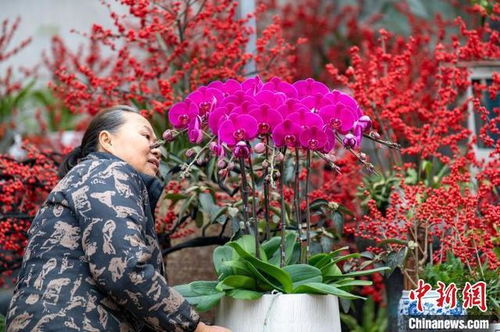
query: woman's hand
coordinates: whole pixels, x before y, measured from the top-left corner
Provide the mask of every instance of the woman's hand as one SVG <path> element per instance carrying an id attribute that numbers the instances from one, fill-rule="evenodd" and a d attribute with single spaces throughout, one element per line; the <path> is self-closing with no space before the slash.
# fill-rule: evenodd
<path id="1" fill-rule="evenodd" d="M 217 326 L 209 326 L 205 324 L 202 322 L 200 322 L 194 332 L 230 332 L 232 331 L 223 327 Z"/>

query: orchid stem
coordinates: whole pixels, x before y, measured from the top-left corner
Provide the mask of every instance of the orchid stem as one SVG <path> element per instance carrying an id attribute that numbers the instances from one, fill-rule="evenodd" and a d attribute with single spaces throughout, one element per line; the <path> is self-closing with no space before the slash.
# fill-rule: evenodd
<path id="1" fill-rule="evenodd" d="M 298 236 L 298 240 L 301 248 L 300 253 L 300 257 L 299 259 L 301 263 L 305 263 L 306 254 L 303 251 L 302 245 L 303 241 L 302 236 L 302 227 L 300 211 L 300 190 L 299 167 L 299 150 L 296 146 L 295 151 L 295 178 L 294 199 L 295 217 L 296 219 Z"/>
<path id="2" fill-rule="evenodd" d="M 311 150 L 307 149 L 306 160 L 306 179 L 305 188 L 306 210 L 306 224 L 307 230 L 306 237 L 307 235 L 306 242 L 306 261 L 308 260 L 310 252 L 310 218 L 309 199 L 309 195 L 308 197 L 309 192 L 310 170 L 310 162 L 311 156 L 310 151 Z"/>
<path id="3" fill-rule="evenodd" d="M 285 220 L 285 214 L 286 212 L 285 208 L 284 187 L 284 182 L 285 178 L 284 171 L 285 162 L 286 158 L 282 159 L 280 166 L 280 201 L 281 205 L 280 220 L 281 241 L 280 242 L 280 267 L 285 267 L 285 227 L 286 229 Z M 283 152 L 284 157 L 286 156 L 286 147 L 284 147 Z"/>
<path id="4" fill-rule="evenodd" d="M 265 234 L 266 240 L 270 238 L 270 227 L 269 208 L 268 210 L 269 202 L 269 183 L 267 180 L 267 178 L 269 174 L 269 166 L 264 168 L 264 210 L 265 214 L 266 230 L 266 236 Z M 268 137 L 266 134 L 266 146 L 265 155 L 266 159 L 264 160 L 268 161 L 269 154 L 268 143 Z"/>
<path id="5" fill-rule="evenodd" d="M 252 188 L 252 214 L 254 230 L 255 245 L 256 255 L 257 258 L 260 258 L 259 247 L 259 232 L 258 223 L 257 212 L 256 203 L 257 199 L 256 194 L 256 190 L 255 181 L 253 176 L 254 172 L 253 171 L 253 167 L 251 159 L 251 155 L 249 155 L 248 158 L 249 167 L 250 171 L 250 176 Z"/>
<path id="6" fill-rule="evenodd" d="M 250 234 L 250 231 L 248 223 L 248 186 L 246 177 L 245 166 L 244 157 L 239 157 L 241 173 L 242 181 L 242 189 L 241 191 L 243 203 L 243 211 L 244 223 L 245 229 L 248 234 Z"/>

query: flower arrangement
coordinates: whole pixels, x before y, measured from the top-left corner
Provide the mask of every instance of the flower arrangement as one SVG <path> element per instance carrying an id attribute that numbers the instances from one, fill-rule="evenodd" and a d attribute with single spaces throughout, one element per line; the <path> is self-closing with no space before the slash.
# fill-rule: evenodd
<path id="1" fill-rule="evenodd" d="M 364 136 L 392 147 L 396 145 L 370 136 L 371 119 L 366 116 L 353 98 L 338 90 L 331 91 L 326 85 L 310 78 L 291 84 L 276 77 L 266 82 L 255 76 L 240 82 L 231 79 L 224 82 L 216 81 L 197 89 L 171 108 L 168 114 L 169 121 L 173 128 L 164 132 L 163 137 L 166 141 L 172 141 L 182 133 L 186 133 L 191 143 L 203 146 L 189 153 L 193 161 L 183 165 L 181 177 L 187 177 L 203 154 L 217 158 L 219 182 L 230 177 L 231 170 L 239 177 L 241 201 L 227 208 L 227 213 L 232 215 L 233 225 L 239 239 L 216 249 L 214 253 L 214 262 L 219 282 L 200 281 L 178 287 L 179 291 L 201 310 L 211 308 L 224 294 L 243 299 L 256 299 L 267 291 L 275 290 L 285 293 L 309 293 L 332 294 L 349 300 L 358 297 L 346 291 L 355 286 L 371 284 L 370 281 L 354 280 L 355 277 L 389 269 L 384 267 L 363 270 L 368 264 L 362 265 L 362 269 L 342 272 L 340 263 L 353 258 L 361 258 L 357 253 L 340 256 L 342 250 L 311 253 L 313 218 L 318 214 L 335 214 L 347 210 L 337 203 L 320 200 L 309 203 L 309 185 L 313 158 L 325 160 L 334 169 L 339 169 L 333 161 L 342 148 L 354 155 L 371 173 L 375 169 L 358 150 Z M 293 187 L 291 205 L 286 202 L 285 182 L 291 182 Z M 313 216 L 310 211 L 321 210 Z"/>

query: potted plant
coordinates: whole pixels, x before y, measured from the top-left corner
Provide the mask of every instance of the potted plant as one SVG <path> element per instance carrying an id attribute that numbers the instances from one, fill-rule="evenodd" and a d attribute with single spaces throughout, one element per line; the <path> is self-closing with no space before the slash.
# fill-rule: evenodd
<path id="1" fill-rule="evenodd" d="M 349 291 L 354 287 L 372 283 L 355 277 L 387 270 L 387 266 L 367 269 L 372 261 L 356 264 L 341 264 L 346 261 L 362 257 L 356 253 L 340 255 L 345 248 L 332 251 L 331 242 L 321 240 L 332 237 L 327 227 L 338 223 L 346 209 L 337 203 L 320 200 L 310 203 L 309 196 L 313 159 L 325 160 L 335 170 L 333 154 L 342 148 L 356 156 L 368 170 L 373 171 L 373 166 L 356 150 L 365 136 L 384 144 L 389 144 L 368 134 L 371 122 L 362 112 L 353 98 L 337 90 L 332 91 L 323 84 L 312 79 L 297 81 L 293 85 L 275 77 L 267 83 L 256 77 L 240 82 L 233 80 L 213 82 L 192 92 L 185 100 L 174 105 L 168 113 L 169 120 L 174 129 L 166 131 L 163 136 L 166 141 L 173 141 L 180 133 L 187 133 L 190 141 L 197 145 L 189 153 L 192 161 L 182 166 L 182 177 L 187 178 L 208 159 L 215 156 L 218 170 L 215 182 L 224 185 L 224 180 L 236 186 L 241 198 L 220 206 L 209 193 L 203 209 L 212 220 L 224 217 L 232 224 L 233 240 L 215 250 L 213 258 L 218 281 L 199 281 L 176 287 L 199 310 L 205 310 L 220 302 L 217 323 L 238 331 L 252 331 L 264 328 L 274 331 L 285 330 L 302 330 L 302 324 L 316 331 L 330 331 L 335 328 L 340 329 L 338 300 L 360 298 Z M 233 174 L 239 178 L 235 184 Z M 306 321 L 298 317 L 309 317 Z"/>

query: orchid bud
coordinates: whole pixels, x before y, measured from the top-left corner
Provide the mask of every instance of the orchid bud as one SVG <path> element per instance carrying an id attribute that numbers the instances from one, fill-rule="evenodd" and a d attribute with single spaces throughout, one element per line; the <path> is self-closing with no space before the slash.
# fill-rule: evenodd
<path id="1" fill-rule="evenodd" d="M 204 159 L 205 158 L 201 157 L 196 160 L 196 164 L 199 166 L 203 165 L 204 161 Z"/>
<path id="2" fill-rule="evenodd" d="M 270 164 L 268 160 L 264 160 L 262 163 L 262 167 L 267 168 L 271 165 Z"/>
<path id="3" fill-rule="evenodd" d="M 185 155 L 187 158 L 191 158 L 195 153 L 195 150 L 193 149 L 188 149 L 187 151 L 186 149 Z"/>
<path id="4" fill-rule="evenodd" d="M 278 179 L 281 175 L 282 174 L 278 171 L 277 170 L 274 174 L 274 178 Z"/>
<path id="5" fill-rule="evenodd" d="M 265 152 L 266 151 L 266 147 L 264 143 L 260 142 L 255 145 L 253 150 L 257 153 L 261 154 Z"/>
<path id="6" fill-rule="evenodd" d="M 217 167 L 220 169 L 222 169 L 226 167 L 227 165 L 227 164 L 223 159 L 219 159 L 217 163 Z"/>
<path id="7" fill-rule="evenodd" d="M 370 135 L 369 133 L 370 137 L 371 137 L 375 139 L 380 139 L 380 134 L 378 132 L 374 131 L 372 131 L 371 133 L 370 131 Z"/>
<path id="8" fill-rule="evenodd" d="M 279 152 L 276 156 L 276 158 L 275 156 L 276 161 L 280 162 L 284 160 L 284 156 L 283 153 Z"/>
<path id="9" fill-rule="evenodd" d="M 209 146 L 209 149 L 216 155 L 220 157 L 223 157 L 224 155 L 224 148 L 220 145 L 215 142 L 211 142 Z"/>
<path id="10" fill-rule="evenodd" d="M 227 168 L 229 171 L 233 170 L 235 165 L 233 162 L 229 162 Z"/>
<path id="11" fill-rule="evenodd" d="M 369 116 L 365 115 L 363 115 L 357 120 L 360 124 L 364 132 L 368 131 L 371 127 L 372 126 L 372 122 Z"/>
<path id="12" fill-rule="evenodd" d="M 237 158 L 245 158 L 249 156 L 250 152 L 250 151 L 247 145 L 244 141 L 239 141 L 236 145 L 235 150 L 234 148 L 234 153 Z"/>
<path id="13" fill-rule="evenodd" d="M 365 153 L 361 152 L 359 155 L 360 159 L 365 162 L 367 161 L 367 155 Z"/>
<path id="14" fill-rule="evenodd" d="M 174 140 L 175 138 L 175 134 L 173 130 L 168 129 L 166 130 L 165 130 L 162 136 L 163 138 L 166 142 L 170 142 Z"/>
<path id="15" fill-rule="evenodd" d="M 357 142 L 355 137 L 353 134 L 349 133 L 343 138 L 343 144 L 345 148 L 350 149 L 348 148 L 352 149 L 356 146 Z"/>

